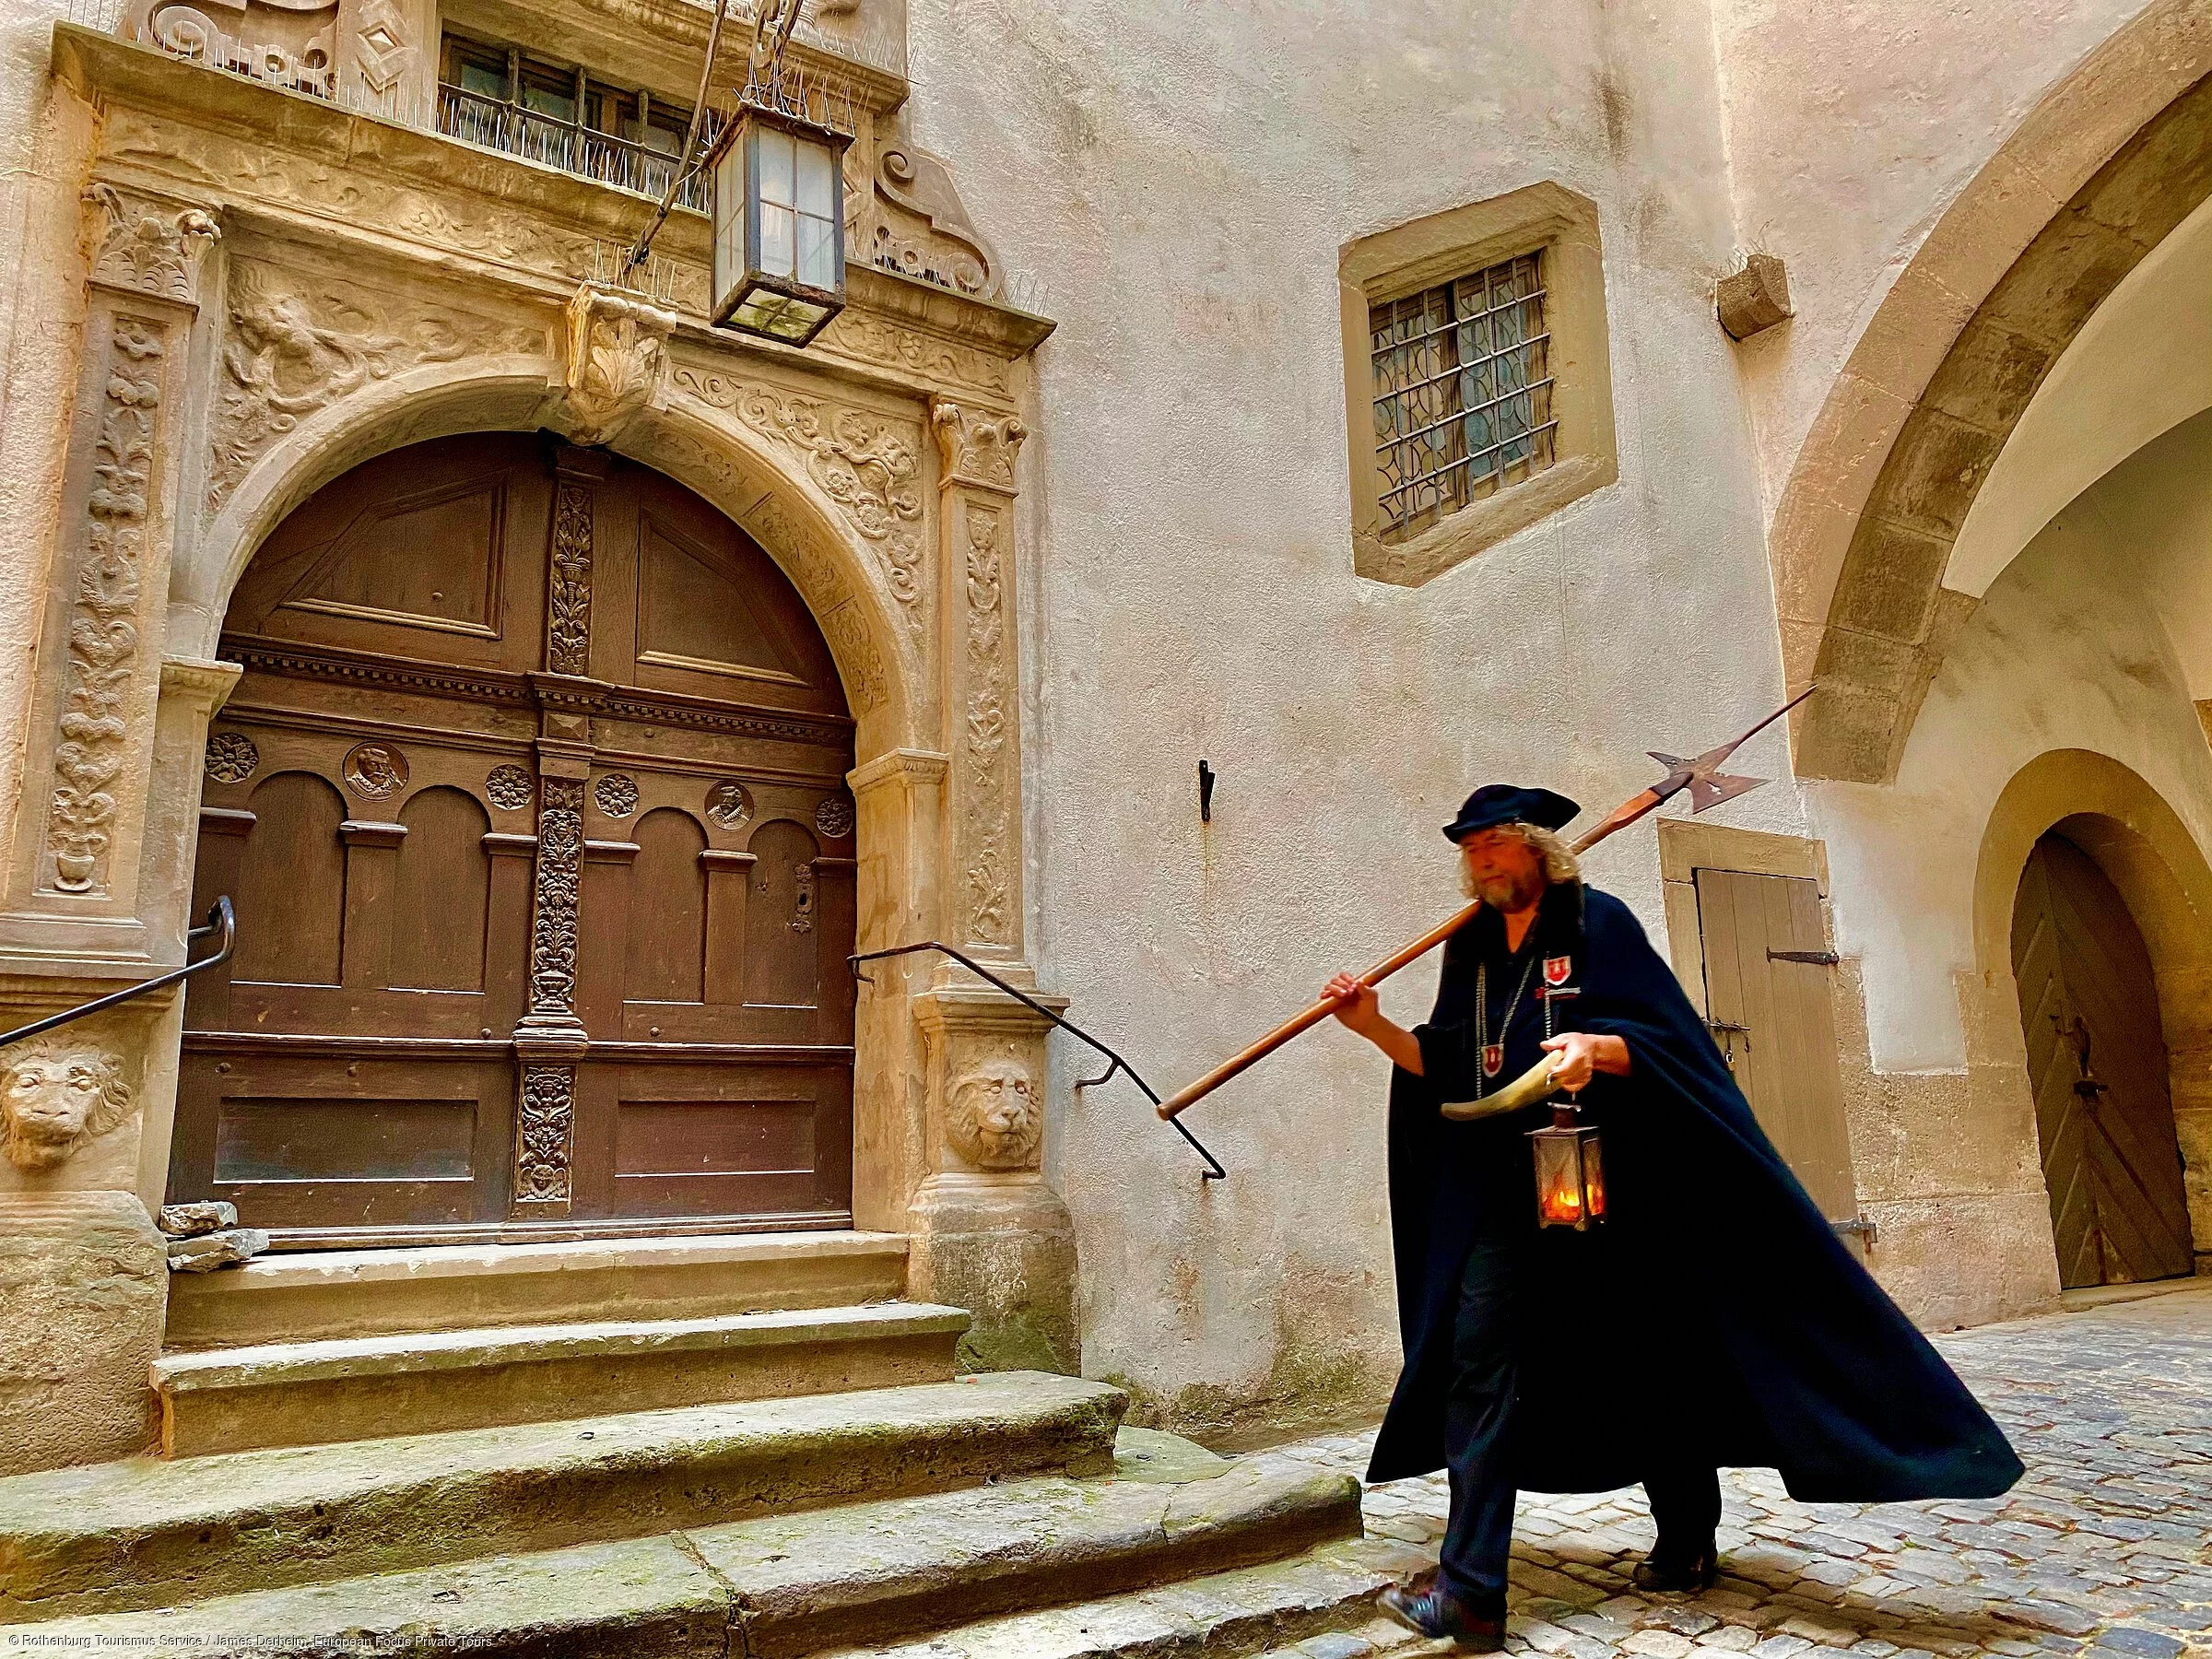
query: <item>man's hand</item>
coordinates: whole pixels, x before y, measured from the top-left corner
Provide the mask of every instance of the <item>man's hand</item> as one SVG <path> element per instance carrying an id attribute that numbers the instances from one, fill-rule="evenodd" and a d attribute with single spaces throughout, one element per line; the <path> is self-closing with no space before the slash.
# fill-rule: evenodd
<path id="1" fill-rule="evenodd" d="M 1596 1071 L 1624 1077 L 1630 1072 L 1630 1053 L 1624 1040 L 1615 1035 L 1597 1035 L 1577 1031 L 1561 1034 L 1542 1041 L 1542 1049 L 1563 1056 L 1552 1075 L 1556 1086 L 1571 1093 L 1586 1087 Z"/>
<path id="2" fill-rule="evenodd" d="M 1378 1034 L 1383 1022 L 1377 991 L 1348 972 L 1338 972 L 1327 982 L 1323 994 L 1324 999 L 1338 1001 L 1333 1016 L 1349 1030 L 1372 1041 Z"/>

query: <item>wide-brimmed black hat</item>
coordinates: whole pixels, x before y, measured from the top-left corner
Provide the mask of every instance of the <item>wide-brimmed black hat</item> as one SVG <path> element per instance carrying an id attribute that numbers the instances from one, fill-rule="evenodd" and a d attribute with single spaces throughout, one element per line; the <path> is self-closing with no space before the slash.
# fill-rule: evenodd
<path id="1" fill-rule="evenodd" d="M 1480 787 L 1467 797 L 1454 821 L 1444 827 L 1443 833 L 1455 843 L 1470 834 L 1510 822 L 1523 822 L 1555 830 L 1571 821 L 1581 811 L 1579 804 L 1552 791 L 1505 784 L 1490 784 Z"/>

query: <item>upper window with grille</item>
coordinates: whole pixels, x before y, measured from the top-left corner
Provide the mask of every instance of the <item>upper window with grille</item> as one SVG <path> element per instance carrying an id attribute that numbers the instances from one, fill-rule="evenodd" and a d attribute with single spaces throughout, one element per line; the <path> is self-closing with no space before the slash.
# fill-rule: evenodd
<path id="1" fill-rule="evenodd" d="M 1380 539 L 1395 543 L 1428 527 L 1445 515 L 1551 465 L 1555 437 L 1541 252 L 1496 264 L 1471 275 L 1371 309 Z"/>
<path id="2" fill-rule="evenodd" d="M 1591 200 L 1547 182 L 1365 235 L 1345 244 L 1339 258 L 1354 571 L 1372 580 L 1416 587 L 1618 477 L 1598 211 Z"/>

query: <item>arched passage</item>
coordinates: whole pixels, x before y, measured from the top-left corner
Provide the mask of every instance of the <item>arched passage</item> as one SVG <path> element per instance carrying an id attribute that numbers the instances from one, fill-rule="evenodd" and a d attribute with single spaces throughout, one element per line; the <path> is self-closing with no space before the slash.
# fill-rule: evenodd
<path id="1" fill-rule="evenodd" d="M 1942 586 L 1952 547 L 1993 464 L 2045 374 L 2100 303 L 2212 190 L 2212 30 L 2186 0 L 2161 0 L 2116 34 L 2046 99 L 1944 215 L 1877 311 L 1807 437 L 1776 511 L 1771 540 L 1791 681 L 1824 687 L 1795 719 L 1799 775 L 1879 782 L 1893 777 L 1920 700 L 1973 599 Z"/>
<path id="2" fill-rule="evenodd" d="M 1987 1133 L 2038 1137 L 2037 1158 L 2050 1168 L 2035 1108 L 2035 1081 L 2053 1057 L 2028 1038 L 2022 1013 L 2040 1022 L 2053 1011 L 2040 1006 L 2043 986 L 2024 983 L 2015 968 L 2025 883 L 2032 880 L 2038 847 L 2055 835 L 2090 865 L 2141 937 L 2155 1000 L 2153 1020 L 2166 1049 L 2166 1088 L 2183 1173 L 2184 1201 L 2198 1261 L 2212 1259 L 2212 869 L 2179 816 L 2141 776 L 2113 759 L 2084 749 L 2050 750 L 2014 774 L 1989 816 L 1976 865 L 1974 907 L 1977 1007 L 1967 1011 L 1990 1039 L 1985 1100 L 2017 1100 L 2023 1110 L 1984 1125 Z M 2050 1193 L 2054 1213 L 2065 1208 L 2066 1193 Z M 2092 1042 L 2091 1081 L 2099 1060 Z M 2074 1077 L 2058 1078 L 2069 1092 Z M 2054 1237 L 2054 1253 L 2067 1241 Z"/>
<path id="3" fill-rule="evenodd" d="M 225 1198 L 293 1243 L 392 1243 L 478 1232 L 851 1224 L 853 899 L 853 724 L 833 656 L 800 595 L 753 539 L 705 500 L 645 466 L 533 435 L 482 433 L 420 441 L 356 465 L 296 506 L 261 546 L 229 599 L 218 647 L 245 675 L 211 735 L 198 872 L 203 895 L 237 892 L 246 938 L 281 935 L 293 913 L 336 917 L 335 946 L 312 982 L 241 965 L 191 1000 L 171 1169 L 172 1196 Z M 816 825 L 801 870 L 758 880 L 751 843 L 764 818 Z"/>

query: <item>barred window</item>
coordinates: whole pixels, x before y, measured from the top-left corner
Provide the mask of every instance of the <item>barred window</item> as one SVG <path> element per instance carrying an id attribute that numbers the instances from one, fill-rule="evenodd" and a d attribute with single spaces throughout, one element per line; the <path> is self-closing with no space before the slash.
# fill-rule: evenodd
<path id="1" fill-rule="evenodd" d="M 1381 541 L 1407 540 L 1456 510 L 1552 465 L 1558 423 L 1554 417 L 1541 253 L 1524 255 L 1405 298 L 1371 306 L 1369 312 Z"/>

